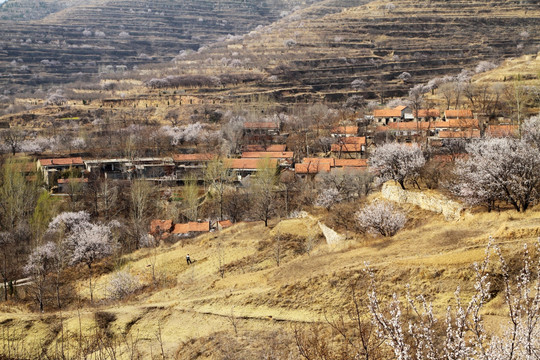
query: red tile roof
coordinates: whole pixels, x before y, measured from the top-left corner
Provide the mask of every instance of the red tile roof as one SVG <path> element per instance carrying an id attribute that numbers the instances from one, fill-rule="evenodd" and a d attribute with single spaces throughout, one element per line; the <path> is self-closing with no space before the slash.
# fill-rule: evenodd
<path id="1" fill-rule="evenodd" d="M 366 138 L 364 137 L 347 137 L 340 139 L 341 144 L 342 143 L 349 144 L 358 144 L 363 145 L 361 144 L 366 144 Z"/>
<path id="2" fill-rule="evenodd" d="M 173 226 L 172 220 L 160 220 L 156 219 L 151 221 L 150 228 L 150 233 L 152 234 L 156 234 L 166 232 L 170 232 Z"/>
<path id="3" fill-rule="evenodd" d="M 387 129 L 392 130 L 401 130 L 399 131 L 407 130 L 411 131 L 416 130 L 427 130 L 434 127 L 428 122 L 407 121 L 409 122 L 397 122 L 391 123 L 386 126 Z"/>
<path id="4" fill-rule="evenodd" d="M 44 159 L 40 159 L 39 161 L 42 166 L 55 166 L 55 165 L 59 166 L 76 165 L 84 165 L 84 163 L 81 157 L 76 157 L 74 158 L 64 158 Z"/>
<path id="5" fill-rule="evenodd" d="M 263 158 L 282 159 L 288 159 L 293 158 L 294 154 L 294 152 L 276 152 L 264 151 L 262 152 L 243 152 L 242 154 L 242 158 Z"/>
<path id="6" fill-rule="evenodd" d="M 306 164 L 309 163 L 322 163 L 327 164 L 332 167 L 335 166 L 335 159 L 333 158 L 303 158 L 302 163 Z"/>
<path id="7" fill-rule="evenodd" d="M 439 132 L 439 138 L 480 138 L 480 131 L 478 130 L 455 131 L 449 131 L 445 130 Z"/>
<path id="8" fill-rule="evenodd" d="M 227 228 L 232 226 L 234 224 L 229 220 L 225 220 L 221 221 L 218 221 L 218 225 L 223 229 Z"/>
<path id="9" fill-rule="evenodd" d="M 185 162 L 204 161 L 210 161 L 215 158 L 216 158 L 216 154 L 206 153 L 197 153 L 193 154 L 177 154 L 173 155 L 173 160 L 176 162 Z"/>
<path id="10" fill-rule="evenodd" d="M 335 159 L 335 167 L 367 167 L 367 159 Z"/>
<path id="11" fill-rule="evenodd" d="M 175 224 L 172 234 L 186 234 L 192 232 L 209 232 L 210 230 L 210 223 L 208 222 L 190 222 L 186 223 L 180 224 Z"/>
<path id="12" fill-rule="evenodd" d="M 358 132 L 358 127 L 356 126 L 338 126 L 332 130 L 332 133 L 337 134 L 351 135 L 359 133 Z"/>
<path id="13" fill-rule="evenodd" d="M 430 123 L 432 124 L 432 128 L 474 128 L 478 129 L 479 127 L 479 123 L 478 119 L 462 118 L 464 119 L 450 119 L 447 121 L 437 121 Z"/>
<path id="14" fill-rule="evenodd" d="M 298 174 L 316 174 L 320 172 L 330 172 L 330 164 L 325 162 L 309 162 L 307 163 L 295 164 L 295 172 Z"/>
<path id="15" fill-rule="evenodd" d="M 489 125 L 486 130 L 486 134 L 489 136 L 494 137 L 503 137 L 516 136 L 518 132 L 519 128 L 517 125 Z"/>
<path id="16" fill-rule="evenodd" d="M 417 117 L 421 118 L 430 117 L 440 117 L 440 110 L 438 109 L 420 109 L 419 108 Z"/>
<path id="17" fill-rule="evenodd" d="M 78 183 L 88 183 L 88 178 L 69 178 L 65 179 L 62 178 L 58 179 L 58 184 L 66 184 L 71 182 Z"/>
<path id="18" fill-rule="evenodd" d="M 446 110 L 445 113 L 446 118 L 472 118 L 473 116 L 473 114 L 471 110 L 469 109 L 461 109 L 459 110 Z"/>
<path id="19" fill-rule="evenodd" d="M 331 145 L 331 151 L 334 152 L 349 152 L 347 153 L 354 152 L 360 152 L 364 149 L 362 149 L 362 144 L 355 143 L 349 144 L 337 143 Z"/>

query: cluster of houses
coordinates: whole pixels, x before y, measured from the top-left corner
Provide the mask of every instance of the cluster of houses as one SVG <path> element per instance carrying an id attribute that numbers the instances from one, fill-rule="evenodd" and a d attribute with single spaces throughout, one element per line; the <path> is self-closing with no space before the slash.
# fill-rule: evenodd
<path id="1" fill-rule="evenodd" d="M 421 109 L 414 111 L 408 106 L 399 106 L 392 109 L 384 109 L 374 110 L 373 116 L 366 117 L 369 126 L 348 125 L 338 126 L 331 130 L 332 143 L 328 153 L 319 158 L 315 157 L 298 159 L 292 151 L 288 151 L 285 143 L 287 134 L 282 134 L 282 124 L 277 122 L 245 122 L 244 127 L 244 147 L 240 157 L 224 159 L 224 164 L 237 175 L 238 181 L 256 172 L 261 159 L 269 159 L 270 163 L 282 170 L 291 170 L 301 178 L 311 177 L 322 172 L 329 172 L 339 169 L 359 170 L 367 167 L 366 153 L 369 147 L 373 147 L 381 137 L 404 142 L 414 142 L 425 139 L 435 146 L 441 146 L 445 141 L 455 139 L 475 139 L 485 136 L 502 137 L 517 133 L 517 127 L 512 125 L 497 125 L 480 122 L 470 110 L 447 110 L 443 112 L 437 109 Z M 139 178 L 163 184 L 181 184 L 188 178 L 202 179 L 204 171 L 210 161 L 216 159 L 216 155 L 211 153 L 197 153 L 193 154 L 176 154 L 169 157 L 149 158 L 83 159 L 79 157 L 38 160 L 37 167 L 43 176 L 43 181 L 50 187 L 64 193 L 75 183 L 83 186 L 88 182 L 86 174 L 94 173 L 97 177 L 118 180 L 128 180 Z"/>

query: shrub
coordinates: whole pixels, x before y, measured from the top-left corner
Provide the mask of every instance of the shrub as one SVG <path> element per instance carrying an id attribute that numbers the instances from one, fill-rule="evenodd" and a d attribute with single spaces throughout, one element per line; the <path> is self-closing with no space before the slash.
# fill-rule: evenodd
<path id="1" fill-rule="evenodd" d="M 407 220 L 406 214 L 397 209 L 390 202 L 376 201 L 368 205 L 355 214 L 360 227 L 372 233 L 378 233 L 386 237 L 394 236 L 399 230 L 403 228 Z"/>
<path id="2" fill-rule="evenodd" d="M 110 298 L 115 300 L 119 300 L 124 298 L 130 295 L 142 287 L 141 286 L 139 279 L 126 271 L 120 271 L 113 274 L 113 275 L 107 287 L 107 292 Z"/>

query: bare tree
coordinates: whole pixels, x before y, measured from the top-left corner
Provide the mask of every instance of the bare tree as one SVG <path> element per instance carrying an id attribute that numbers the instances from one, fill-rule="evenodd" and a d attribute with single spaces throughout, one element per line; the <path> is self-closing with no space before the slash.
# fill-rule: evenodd
<path id="1" fill-rule="evenodd" d="M 205 170 L 204 177 L 205 182 L 208 188 L 207 195 L 208 196 L 215 200 L 219 207 L 219 216 L 220 220 L 223 220 L 225 196 L 225 192 L 229 184 L 236 179 L 234 172 L 231 172 L 221 159 L 216 159 L 209 162 Z"/>
<path id="2" fill-rule="evenodd" d="M 38 303 L 40 311 L 44 312 L 44 305 L 45 293 L 47 285 L 47 277 L 55 268 L 60 260 L 59 251 L 55 243 L 49 242 L 34 249 L 30 255 L 24 271 L 32 277 L 32 287 L 34 290 L 36 299 Z"/>
<path id="3" fill-rule="evenodd" d="M 268 158 L 260 160 L 257 168 L 257 172 L 250 180 L 249 188 L 253 203 L 253 210 L 255 214 L 259 219 L 264 221 L 266 227 L 268 225 L 268 221 L 273 213 L 275 202 L 275 188 L 277 184 L 277 169 L 274 162 L 273 162 Z"/>

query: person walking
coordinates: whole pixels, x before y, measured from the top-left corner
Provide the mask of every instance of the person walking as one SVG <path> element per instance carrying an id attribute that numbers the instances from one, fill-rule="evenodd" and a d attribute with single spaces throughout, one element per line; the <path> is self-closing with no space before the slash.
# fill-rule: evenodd
<path id="1" fill-rule="evenodd" d="M 192 261 L 189 254 L 187 254 L 186 257 L 187 265 L 188 265 L 192 264 Z"/>

